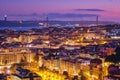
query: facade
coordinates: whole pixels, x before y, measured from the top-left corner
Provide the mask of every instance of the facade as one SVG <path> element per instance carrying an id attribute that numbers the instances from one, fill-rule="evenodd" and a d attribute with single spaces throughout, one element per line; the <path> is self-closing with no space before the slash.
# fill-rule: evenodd
<path id="1" fill-rule="evenodd" d="M 35 54 L 31 52 L 28 48 L 22 48 L 18 47 L 20 48 L 9 48 L 5 50 L 1 49 L 3 50 L 0 50 L 0 64 L 3 65 L 7 64 L 7 65 L 15 63 L 19 63 L 21 60 L 22 59 L 26 60 L 26 62 L 32 62 L 35 55 Z"/>

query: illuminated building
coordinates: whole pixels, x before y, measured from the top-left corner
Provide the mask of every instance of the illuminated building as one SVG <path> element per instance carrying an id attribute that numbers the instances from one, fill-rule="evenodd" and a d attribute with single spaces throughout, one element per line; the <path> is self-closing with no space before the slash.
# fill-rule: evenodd
<path id="1" fill-rule="evenodd" d="M 1 50 L 0 53 L 0 64 L 3 65 L 7 65 L 5 64 L 9 65 L 8 64 L 10 65 L 14 63 L 18 63 L 22 60 L 21 59 L 25 58 L 27 62 L 32 62 L 33 60 L 33 58 L 35 54 L 30 52 L 28 48 L 10 48 L 6 50 Z"/>

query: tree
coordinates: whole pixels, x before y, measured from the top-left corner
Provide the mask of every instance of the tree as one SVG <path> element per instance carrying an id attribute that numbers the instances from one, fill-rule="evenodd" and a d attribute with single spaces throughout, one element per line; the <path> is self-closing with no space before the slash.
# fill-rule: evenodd
<path id="1" fill-rule="evenodd" d="M 102 60 L 98 58 L 94 58 L 96 59 L 91 59 L 90 63 L 91 65 L 91 67 L 97 67 L 97 65 L 101 65 L 102 64 Z"/>
<path id="2" fill-rule="evenodd" d="M 26 63 L 27 61 L 27 59 L 25 55 L 23 53 L 22 59 L 21 57 L 20 63 Z"/>
<path id="3" fill-rule="evenodd" d="M 78 76 L 76 76 L 78 75 L 74 76 L 72 80 L 78 80 Z"/>
<path id="4" fill-rule="evenodd" d="M 113 54 L 106 57 L 105 60 L 107 62 L 112 62 L 116 64 L 118 64 L 120 61 L 120 45 L 119 43 L 115 50 L 115 53 L 117 54 Z"/>
<path id="5" fill-rule="evenodd" d="M 16 67 L 17 66 L 23 67 L 28 64 L 26 58 L 23 57 L 23 59 L 22 57 L 19 63 L 16 63 Z"/>
<path id="6" fill-rule="evenodd" d="M 66 71 L 64 71 L 63 74 L 64 75 L 67 77 L 68 77 L 68 72 Z"/>
<path id="7" fill-rule="evenodd" d="M 113 54 L 106 57 L 105 60 L 107 62 L 112 62 L 116 64 L 118 64 L 120 61 L 120 45 L 118 45 L 118 46 L 115 50 L 116 54 Z"/>
<path id="8" fill-rule="evenodd" d="M 39 60 L 39 55 L 37 53 L 34 57 L 34 61 L 38 62 Z"/>
<path id="9" fill-rule="evenodd" d="M 120 45 L 117 45 L 119 46 L 115 49 L 116 55 L 120 56 Z"/>
<path id="10" fill-rule="evenodd" d="M 20 60 L 20 63 L 24 62 L 24 59 L 22 57 Z"/>
<path id="11" fill-rule="evenodd" d="M 88 79 L 84 76 L 83 71 L 84 70 L 80 70 L 79 74 L 78 75 L 80 76 L 80 80 L 86 80 Z"/>
<path id="12" fill-rule="evenodd" d="M 119 56 L 118 56 L 114 54 L 110 55 L 105 58 L 105 62 L 111 62 L 117 64 L 120 62 Z"/>
<path id="13" fill-rule="evenodd" d="M 5 66 L 8 62 L 6 59 L 4 62 Z"/>

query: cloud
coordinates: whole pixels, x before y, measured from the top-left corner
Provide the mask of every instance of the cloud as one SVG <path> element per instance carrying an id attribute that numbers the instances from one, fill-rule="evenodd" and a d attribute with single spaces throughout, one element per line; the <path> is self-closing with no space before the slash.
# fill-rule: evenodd
<path id="1" fill-rule="evenodd" d="M 80 14 L 68 13 L 64 14 L 56 13 L 49 13 L 47 16 L 51 18 L 73 18 L 86 17 L 93 17 L 98 16 L 100 15 L 94 14 Z"/>
<path id="2" fill-rule="evenodd" d="M 100 9 L 92 8 L 94 9 L 74 9 L 74 11 L 91 11 L 98 12 L 102 12 L 106 10 Z"/>
<path id="3" fill-rule="evenodd" d="M 36 17 L 39 16 L 37 17 L 41 16 L 41 14 L 33 13 L 29 14 L 9 14 L 9 16 L 18 17 L 25 17 L 36 16 Z"/>

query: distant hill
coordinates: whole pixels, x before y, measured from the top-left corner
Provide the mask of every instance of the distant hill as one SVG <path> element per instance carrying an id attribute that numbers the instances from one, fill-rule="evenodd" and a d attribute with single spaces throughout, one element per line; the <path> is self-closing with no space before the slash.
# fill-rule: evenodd
<path id="1" fill-rule="evenodd" d="M 39 23 L 43 23 L 43 24 L 48 22 L 46 21 L 0 21 L 0 27 L 9 27 L 7 26 L 11 27 L 15 26 L 13 27 L 26 26 L 26 27 L 29 26 L 39 26 Z M 55 24 L 59 24 L 63 26 L 69 24 L 81 24 L 79 25 L 88 24 L 96 24 L 96 21 L 50 21 L 47 23 L 51 25 Z M 115 22 L 101 21 L 100 20 L 99 24 L 114 24 Z"/>

